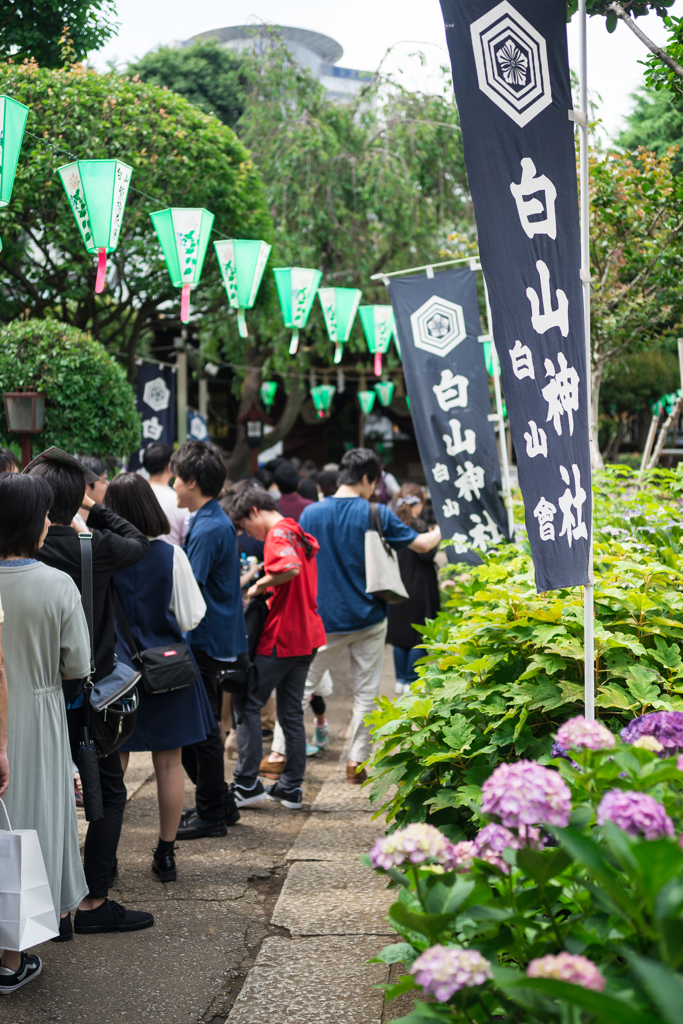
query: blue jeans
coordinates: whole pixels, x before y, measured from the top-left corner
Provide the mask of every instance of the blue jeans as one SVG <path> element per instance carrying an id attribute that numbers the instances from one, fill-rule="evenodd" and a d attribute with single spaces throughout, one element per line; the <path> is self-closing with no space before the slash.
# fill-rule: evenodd
<path id="1" fill-rule="evenodd" d="M 416 648 L 407 648 L 395 646 L 394 651 L 395 674 L 397 682 L 404 684 L 409 684 L 415 681 L 418 677 L 414 667 L 416 662 L 425 656 L 426 652 L 424 650 Z"/>

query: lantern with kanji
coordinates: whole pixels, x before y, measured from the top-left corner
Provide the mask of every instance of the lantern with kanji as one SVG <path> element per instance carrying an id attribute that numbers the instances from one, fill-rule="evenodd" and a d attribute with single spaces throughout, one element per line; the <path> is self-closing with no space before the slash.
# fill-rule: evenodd
<path id="1" fill-rule="evenodd" d="M 104 287 L 108 254 L 116 251 L 132 172 L 131 167 L 117 159 L 95 159 L 74 161 L 57 169 L 87 252 L 99 255 L 95 289 L 95 293 L 101 293 Z"/>
<path id="2" fill-rule="evenodd" d="M 336 387 L 328 384 L 324 384 L 311 387 L 310 392 L 317 414 L 320 419 L 325 419 L 331 408 L 333 399 L 336 392 Z"/>
<path id="3" fill-rule="evenodd" d="M 285 327 L 293 329 L 289 352 L 292 356 L 297 352 L 300 330 L 304 328 L 307 322 L 318 286 L 322 277 L 321 271 L 313 269 L 293 267 L 294 268 L 275 268 L 274 272 L 279 299 Z"/>
<path id="4" fill-rule="evenodd" d="M 276 381 L 265 381 L 261 383 L 260 392 L 263 404 L 267 412 L 269 412 L 274 402 L 276 392 L 278 386 Z"/>
<path id="5" fill-rule="evenodd" d="M 232 308 L 236 309 L 239 335 L 244 338 L 249 337 L 244 311 L 253 307 L 268 259 L 271 249 L 268 243 L 258 240 L 229 239 L 213 242 L 229 304 Z"/>
<path id="6" fill-rule="evenodd" d="M 364 415 L 369 415 L 373 408 L 376 397 L 375 391 L 359 390 L 357 396 L 361 410 Z"/>
<path id="7" fill-rule="evenodd" d="M 248 410 L 237 418 L 237 423 L 244 426 L 244 434 L 245 440 L 250 450 L 250 470 L 252 474 L 258 470 L 258 452 L 265 434 L 265 425 L 271 423 L 269 418 L 258 406 L 254 400 Z"/>
<path id="8" fill-rule="evenodd" d="M 383 407 L 388 408 L 391 404 L 395 387 L 394 383 L 390 381 L 382 381 L 375 383 L 374 388 L 378 396 L 380 402 Z"/>
<path id="9" fill-rule="evenodd" d="M 374 305 L 372 306 L 361 306 L 359 311 L 369 351 L 374 354 L 374 375 L 380 377 L 382 372 L 382 355 L 387 352 L 393 335 L 395 335 L 395 323 L 393 310 L 391 305 Z"/>
<path id="10" fill-rule="evenodd" d="M 29 110 L 27 106 L 3 94 L 0 98 L 0 208 L 8 205 L 10 201 L 26 122 Z M 0 241 L 0 251 L 3 245 Z"/>
<path id="11" fill-rule="evenodd" d="M 171 208 L 151 213 L 151 218 L 160 243 L 171 281 L 174 287 L 181 288 L 181 308 L 180 319 L 182 323 L 188 323 L 190 312 L 190 293 L 199 283 L 214 218 L 213 214 L 202 208 Z"/>
<path id="12" fill-rule="evenodd" d="M 341 362 L 343 351 L 342 345 L 348 341 L 362 295 L 361 289 L 341 288 L 319 288 L 318 293 L 329 338 L 335 345 L 334 364 Z"/>

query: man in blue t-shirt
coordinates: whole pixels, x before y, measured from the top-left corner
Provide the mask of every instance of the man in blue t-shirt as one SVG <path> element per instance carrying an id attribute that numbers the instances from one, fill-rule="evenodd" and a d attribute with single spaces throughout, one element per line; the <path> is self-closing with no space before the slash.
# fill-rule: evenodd
<path id="1" fill-rule="evenodd" d="M 366 592 L 365 557 L 365 532 L 371 528 L 369 500 L 382 471 L 377 457 L 371 449 L 359 448 L 347 452 L 341 462 L 337 491 L 334 495 L 307 507 L 300 517 L 301 528 L 318 539 L 318 610 L 323 620 L 327 639 L 326 645 L 319 650 L 309 670 L 304 699 L 313 691 L 326 670 L 331 669 L 344 648 L 349 650 L 354 694 L 354 707 L 347 767 L 347 782 L 358 785 L 367 778 L 365 771 L 358 772 L 357 768 L 370 754 L 369 728 L 364 725 L 364 716 L 373 709 L 379 686 L 387 627 L 387 603 Z M 390 546 L 397 550 L 408 547 L 417 552 L 426 552 L 440 543 L 441 535 L 438 527 L 421 535 L 405 524 L 384 505 L 379 505 L 383 533 Z"/>
<path id="2" fill-rule="evenodd" d="M 170 463 L 178 505 L 193 514 L 183 545 L 207 606 L 206 614 L 197 628 L 188 634 L 188 640 L 199 669 L 215 721 L 214 727 L 204 740 L 182 749 L 182 764 L 196 788 L 196 808 L 183 814 L 177 836 L 178 840 L 226 836 L 226 825 L 236 824 L 240 817 L 233 795 L 224 779 L 224 760 L 219 728 L 222 703 L 221 673 L 248 668 L 248 648 L 240 585 L 240 561 L 235 528 L 217 500 L 225 479 L 225 469 L 220 453 L 203 442 L 191 441 L 182 445 L 172 455 Z"/>

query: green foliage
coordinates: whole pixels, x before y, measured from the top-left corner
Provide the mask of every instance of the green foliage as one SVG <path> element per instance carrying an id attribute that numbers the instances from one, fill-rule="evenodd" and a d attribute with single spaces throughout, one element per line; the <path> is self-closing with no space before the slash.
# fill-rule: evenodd
<path id="1" fill-rule="evenodd" d="M 471 802 L 478 787 L 500 761 L 548 757 L 555 731 L 561 722 L 583 711 L 583 602 L 580 588 L 537 594 L 528 545 L 509 545 L 485 554 L 484 564 L 454 578 L 445 609 L 423 628 L 427 658 L 410 693 L 393 702 L 384 698 L 370 717 L 374 738 L 371 799 L 399 824 L 426 820 L 440 827 L 454 839 L 478 828 Z M 652 710 L 683 710 L 683 533 L 676 499 L 683 487 L 682 474 L 659 470 L 646 477 L 649 487 L 634 493 L 634 474 L 624 467 L 612 467 L 595 481 L 595 623 L 597 674 L 596 712 L 615 731 L 633 717 Z"/>
<path id="2" fill-rule="evenodd" d="M 680 368 L 677 355 L 670 351 L 654 349 L 646 352 L 633 353 L 621 362 L 609 365 L 601 390 L 601 401 L 603 408 L 611 414 L 620 413 L 635 413 L 649 409 L 649 403 L 680 387 Z"/>
<path id="3" fill-rule="evenodd" d="M 90 51 L 99 49 L 116 34 L 117 26 L 113 20 L 116 14 L 115 0 L 4 0 L 0 17 L 0 60 L 11 56 L 15 60 L 33 59 L 45 68 L 58 68 L 69 62 L 83 59 Z"/>
<path id="4" fill-rule="evenodd" d="M 116 456 L 127 454 L 139 445 L 141 427 L 133 390 L 127 382 L 124 370 L 106 351 L 103 346 L 81 331 L 53 320 L 19 320 L 0 331 L 0 392 L 11 391 L 23 386 L 33 386 L 46 393 L 45 430 L 36 440 L 44 448 L 55 445 L 67 451 Z M 0 420 L 0 443 L 4 445 L 17 441 L 17 435 L 8 433 L 4 415 Z"/>
<path id="5" fill-rule="evenodd" d="M 647 85 L 657 90 L 669 90 L 679 105 L 683 94 L 683 81 L 655 55 L 651 53 L 645 62 L 646 70 L 645 76 Z M 663 20 L 669 30 L 669 34 L 664 48 L 670 57 L 680 64 L 683 59 L 683 17 L 667 16 Z"/>
<path id="6" fill-rule="evenodd" d="M 681 98 L 669 90 L 648 88 L 644 86 L 635 91 L 632 97 L 635 101 L 633 109 L 625 118 L 626 127 L 621 133 L 618 139 L 619 146 L 627 150 L 634 151 L 641 147 L 653 152 L 659 157 L 665 156 L 671 147 L 680 147 L 683 140 L 683 107 L 680 102 Z M 683 170 L 683 154 L 678 150 L 672 157 L 672 173 L 679 176 Z"/>

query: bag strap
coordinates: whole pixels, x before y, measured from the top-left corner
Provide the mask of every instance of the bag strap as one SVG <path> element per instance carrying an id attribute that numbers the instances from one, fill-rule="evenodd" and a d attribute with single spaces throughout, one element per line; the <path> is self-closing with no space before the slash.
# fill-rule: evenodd
<path id="1" fill-rule="evenodd" d="M 392 554 L 393 550 L 384 537 L 381 519 L 381 515 L 379 511 L 379 503 L 375 502 L 369 502 L 370 508 L 370 519 L 371 529 L 376 531 L 379 535 L 381 541 L 384 548 L 388 554 Z"/>
<path id="2" fill-rule="evenodd" d="M 140 654 L 128 624 L 116 590 L 114 590 L 114 599 L 115 615 L 127 643 L 132 660 L 140 662 Z"/>
<path id="3" fill-rule="evenodd" d="M 0 803 L 2 805 L 9 828 L 10 833 L 13 833 L 13 831 L 7 810 L 4 802 L 0 797 Z"/>
<path id="4" fill-rule="evenodd" d="M 90 675 L 94 675 L 95 669 L 94 647 L 93 586 L 92 559 L 92 533 L 83 532 L 78 534 L 81 560 L 81 597 L 90 639 Z"/>

